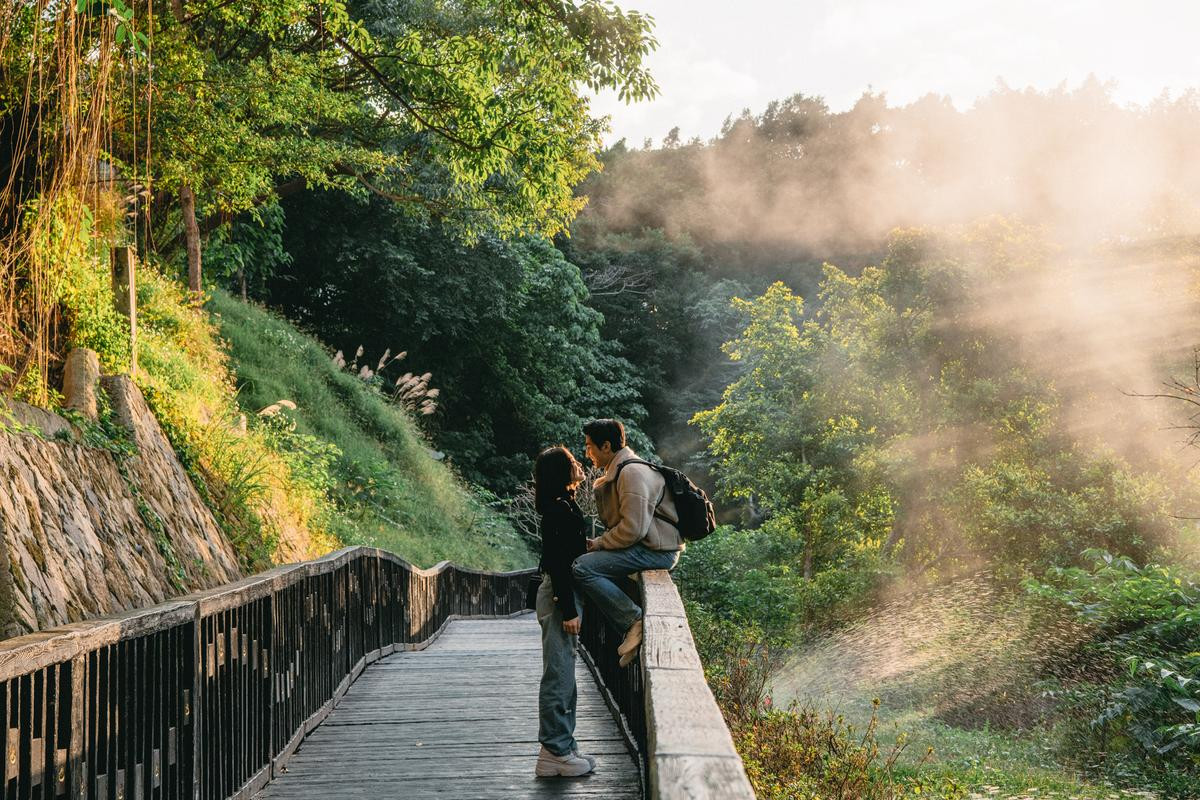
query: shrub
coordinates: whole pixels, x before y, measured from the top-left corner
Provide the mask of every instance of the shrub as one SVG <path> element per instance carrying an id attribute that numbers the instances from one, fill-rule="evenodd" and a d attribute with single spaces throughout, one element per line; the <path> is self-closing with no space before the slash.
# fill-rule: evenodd
<path id="1" fill-rule="evenodd" d="M 1077 738 L 1102 757 L 1136 753 L 1136 763 L 1146 765 L 1150 772 L 1180 772 L 1200 776 L 1200 583 L 1197 576 L 1157 564 L 1137 565 L 1130 559 L 1091 549 L 1084 555 L 1093 561 L 1092 569 L 1052 568 L 1044 581 L 1029 581 L 1026 589 L 1044 600 L 1066 606 L 1091 628 L 1093 634 L 1079 655 L 1100 665 L 1091 678 L 1063 688 L 1060 695 L 1070 709 L 1086 721 Z"/>
<path id="2" fill-rule="evenodd" d="M 876 550 L 853 551 L 808 579 L 804 579 L 800 540 L 789 534 L 784 521 L 772 520 L 756 530 L 736 530 L 724 526 L 705 539 L 689 545 L 675 574 L 686 596 L 710 609 L 720 608 L 722 613 L 744 624 L 755 626 L 771 637 L 796 640 L 808 628 L 835 626 L 869 601 L 886 570 L 883 558 Z"/>
<path id="3" fill-rule="evenodd" d="M 931 747 L 915 765 L 899 769 L 896 763 L 908 745 L 902 734 L 893 745 L 884 747 L 877 738 L 879 701 L 875 699 L 869 721 L 860 729 L 836 713 L 794 703 L 785 708 L 776 708 L 770 692 L 771 681 L 784 662 L 786 651 L 781 642 L 764 638 L 757 626 L 745 626 L 712 614 L 696 604 L 688 604 L 688 616 L 705 668 L 705 675 L 724 716 L 758 797 L 764 800 L 892 800 L 920 796 L 955 798 L 966 796 L 961 787 L 947 779 L 929 780 L 919 774 L 932 752 Z"/>

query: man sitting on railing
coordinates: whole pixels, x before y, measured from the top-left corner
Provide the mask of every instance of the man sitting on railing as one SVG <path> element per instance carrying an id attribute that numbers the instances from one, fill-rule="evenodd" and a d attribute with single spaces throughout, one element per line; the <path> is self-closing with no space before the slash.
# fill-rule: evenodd
<path id="1" fill-rule="evenodd" d="M 624 632 L 624 639 L 618 648 L 621 667 L 627 666 L 635 657 L 642 640 L 642 610 L 616 582 L 631 574 L 647 570 L 673 569 L 683 548 L 674 501 L 660 472 L 637 460 L 637 455 L 627 446 L 624 425 L 617 420 L 601 419 L 587 423 L 584 427 L 586 454 L 595 466 L 605 471 L 593 484 L 598 516 L 607 529 L 600 537 L 588 540 L 588 552 L 574 561 L 573 573 L 577 587 L 586 594 L 619 632 Z"/>

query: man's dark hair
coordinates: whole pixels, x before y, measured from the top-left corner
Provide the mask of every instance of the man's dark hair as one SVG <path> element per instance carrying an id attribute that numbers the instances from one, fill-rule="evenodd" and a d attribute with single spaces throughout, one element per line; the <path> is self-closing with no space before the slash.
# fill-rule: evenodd
<path id="1" fill-rule="evenodd" d="M 598 419 L 587 423 L 583 427 L 583 432 L 598 447 L 602 448 L 605 442 L 610 443 L 612 451 L 615 452 L 626 446 L 626 437 L 624 425 L 620 421 L 613 419 Z"/>
<path id="2" fill-rule="evenodd" d="M 534 482 L 535 510 L 539 513 L 546 513 L 558 498 L 573 495 L 574 489 L 585 477 L 582 468 L 569 450 L 560 445 L 544 449 L 536 459 L 534 469 Z"/>

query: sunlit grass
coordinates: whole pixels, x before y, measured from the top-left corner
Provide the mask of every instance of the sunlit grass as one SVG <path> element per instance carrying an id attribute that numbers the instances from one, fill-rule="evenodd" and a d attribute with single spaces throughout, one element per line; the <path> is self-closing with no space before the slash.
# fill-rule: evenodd
<path id="1" fill-rule="evenodd" d="M 281 400 L 293 401 L 297 409 L 287 412 L 297 433 L 337 447 L 331 470 L 330 501 L 322 524 L 341 542 L 368 544 L 391 550 L 424 567 L 444 559 L 488 570 L 529 566 L 534 559 L 507 521 L 464 487 L 451 470 L 431 456 L 429 445 L 411 418 L 356 377 L 336 367 L 321 344 L 273 314 L 217 291 L 209 302 L 223 338 L 227 339 L 241 407 L 252 420 L 258 411 Z"/>

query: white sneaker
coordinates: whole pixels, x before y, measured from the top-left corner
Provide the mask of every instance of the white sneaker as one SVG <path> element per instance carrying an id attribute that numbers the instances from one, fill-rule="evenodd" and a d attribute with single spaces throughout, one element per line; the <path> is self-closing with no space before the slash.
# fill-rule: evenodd
<path id="1" fill-rule="evenodd" d="M 594 768 L 594 762 L 577 754 L 577 751 L 573 751 L 563 756 L 556 756 L 543 746 L 540 750 L 534 774 L 538 777 L 575 777 L 589 774 Z"/>
<path id="2" fill-rule="evenodd" d="M 588 761 L 593 771 L 597 764 L 597 759 L 593 756 L 580 753 L 578 749 L 572 751 L 574 755 L 587 761 Z"/>

